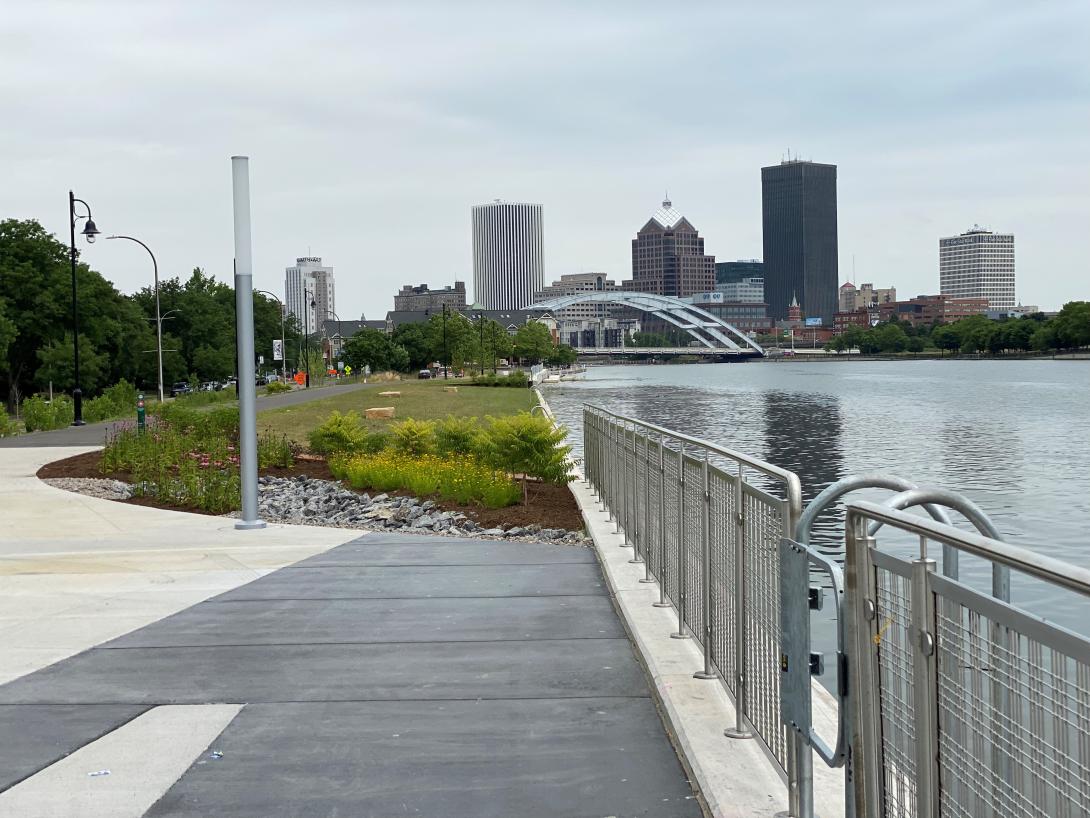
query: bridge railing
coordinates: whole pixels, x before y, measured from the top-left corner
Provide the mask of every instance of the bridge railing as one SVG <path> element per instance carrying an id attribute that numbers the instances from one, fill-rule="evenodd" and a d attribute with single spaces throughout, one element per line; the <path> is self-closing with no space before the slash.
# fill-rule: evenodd
<path id="1" fill-rule="evenodd" d="M 801 488 L 796 474 L 715 444 L 589 405 L 584 410 L 584 472 L 600 501 L 625 535 L 625 545 L 634 548 L 633 562 L 645 562 L 646 581 L 658 581 L 659 607 L 675 607 L 679 619 L 674 638 L 694 638 L 703 648 L 704 666 L 697 677 L 722 680 L 736 704 L 736 723 L 726 731 L 728 736 L 759 739 L 787 778 L 791 794 L 798 790 L 800 742 L 784 728 L 780 715 L 779 542 L 791 534 L 801 511 Z"/>

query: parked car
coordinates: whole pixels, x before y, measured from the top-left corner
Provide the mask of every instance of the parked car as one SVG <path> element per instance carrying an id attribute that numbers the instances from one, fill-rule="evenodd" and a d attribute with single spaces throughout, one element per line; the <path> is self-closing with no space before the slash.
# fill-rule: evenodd
<path id="1" fill-rule="evenodd" d="M 256 380 L 256 386 L 267 386 L 268 381 L 265 377 L 259 376 Z"/>
<path id="2" fill-rule="evenodd" d="M 175 397 L 191 393 L 192 390 L 188 382 L 176 382 L 171 386 L 170 393 L 171 397 Z"/>
<path id="3" fill-rule="evenodd" d="M 432 379 L 432 373 L 430 369 L 423 369 L 418 372 L 418 379 Z"/>

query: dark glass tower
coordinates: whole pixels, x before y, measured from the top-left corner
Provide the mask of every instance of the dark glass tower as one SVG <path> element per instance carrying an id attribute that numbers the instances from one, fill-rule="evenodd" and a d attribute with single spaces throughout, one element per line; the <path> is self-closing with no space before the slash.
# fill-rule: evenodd
<path id="1" fill-rule="evenodd" d="M 832 326 L 833 315 L 838 309 L 838 267 L 836 165 L 789 159 L 775 166 L 762 168 L 763 214 L 763 233 L 765 296 L 770 317 L 785 320 L 792 297 L 797 297 L 804 317 L 821 317 L 825 326 Z"/>

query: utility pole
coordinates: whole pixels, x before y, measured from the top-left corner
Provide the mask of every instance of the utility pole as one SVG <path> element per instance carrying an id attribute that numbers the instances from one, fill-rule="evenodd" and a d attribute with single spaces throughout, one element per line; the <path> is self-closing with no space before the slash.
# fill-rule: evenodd
<path id="1" fill-rule="evenodd" d="M 483 314 L 478 314 L 478 319 L 480 336 L 479 353 L 479 361 L 480 373 L 483 377 L 484 371 L 484 319 Z"/>

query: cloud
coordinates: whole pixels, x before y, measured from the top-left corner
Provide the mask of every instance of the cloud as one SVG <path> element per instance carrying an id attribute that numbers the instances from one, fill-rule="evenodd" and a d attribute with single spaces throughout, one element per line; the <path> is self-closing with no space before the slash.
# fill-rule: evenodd
<path id="1" fill-rule="evenodd" d="M 9 124 L 0 133 L 6 177 L 0 187 L 3 216 L 35 217 L 63 236 L 67 189 L 91 201 L 102 228 L 136 234 L 155 248 L 165 272 L 182 275 L 198 264 L 227 279 L 232 254 L 229 156 L 251 155 L 257 286 L 281 291 L 284 267 L 311 251 L 335 263 L 341 317 L 383 315 L 401 283 L 472 281 L 469 214 L 472 204 L 498 197 L 544 203 L 547 277 L 597 268 L 620 280 L 629 274 L 629 241 L 667 190 L 721 259 L 761 255 L 759 169 L 790 151 L 839 166 L 841 272 L 846 278 L 854 255 L 858 276 L 913 294 L 937 290 L 937 239 L 978 222 L 1017 233 L 1020 299 L 1051 307 L 1086 294 L 1090 168 L 1082 158 L 1090 115 L 1090 71 L 1082 53 L 1090 31 L 1090 10 L 1083 2 L 868 5 L 856 3 L 537 3 L 161 2 L 32 3 L 6 8 L 2 26 L 9 69 L 0 80 L 0 105 Z M 146 260 L 122 246 L 97 245 L 84 256 L 127 291 L 146 284 Z"/>

